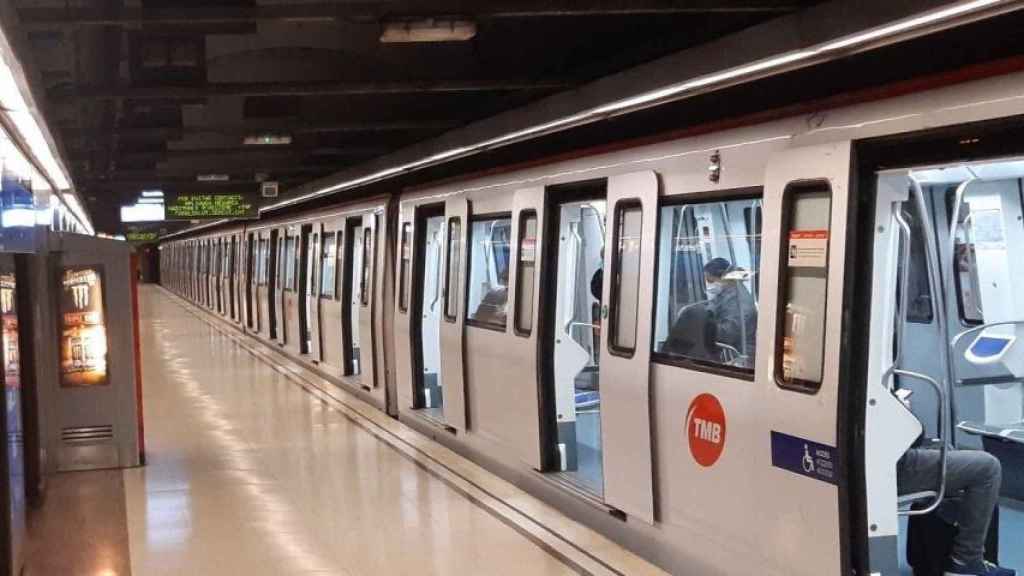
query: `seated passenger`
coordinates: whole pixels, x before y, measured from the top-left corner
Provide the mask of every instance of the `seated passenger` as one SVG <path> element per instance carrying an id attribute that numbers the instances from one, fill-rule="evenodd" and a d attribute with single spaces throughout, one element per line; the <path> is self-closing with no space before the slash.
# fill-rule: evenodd
<path id="1" fill-rule="evenodd" d="M 711 321 L 711 315 L 705 302 L 699 302 L 683 307 L 679 312 L 669 331 L 669 335 L 663 343 L 661 351 L 668 354 L 677 355 L 696 360 L 715 361 L 719 360 L 717 350 L 715 346 L 715 324 Z"/>
<path id="2" fill-rule="evenodd" d="M 743 273 L 735 269 L 729 261 L 723 258 L 714 258 L 703 267 L 709 301 L 709 310 L 713 316 L 716 329 L 716 341 L 739 351 L 745 362 L 750 362 L 756 344 L 757 311 L 753 297 L 741 280 L 730 277 L 730 273 Z"/>
<path id="3" fill-rule="evenodd" d="M 958 528 L 944 575 L 949 576 L 1015 576 L 1017 571 L 1000 567 L 984 560 L 985 543 L 994 508 L 998 503 L 1001 480 L 1001 466 L 999 460 L 987 452 L 972 450 L 952 450 L 947 453 L 946 495 L 962 492 L 962 505 L 959 513 Z M 926 448 L 912 448 L 902 457 L 897 466 L 899 494 L 906 494 L 936 489 L 935 483 L 941 463 L 939 450 Z"/>
<path id="4" fill-rule="evenodd" d="M 476 310 L 470 316 L 471 319 L 481 322 L 497 325 L 503 325 L 506 323 L 507 293 L 507 288 L 503 286 L 499 286 L 494 288 L 489 289 L 482 299 Z"/>

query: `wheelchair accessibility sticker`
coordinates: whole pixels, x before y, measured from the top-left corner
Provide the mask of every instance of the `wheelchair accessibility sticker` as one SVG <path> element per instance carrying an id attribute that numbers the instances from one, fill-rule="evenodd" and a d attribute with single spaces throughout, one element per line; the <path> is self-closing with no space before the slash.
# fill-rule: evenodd
<path id="1" fill-rule="evenodd" d="M 772 455 L 772 465 L 785 470 L 831 484 L 837 484 L 839 471 L 836 459 L 836 448 L 775 431 L 771 431 Z"/>

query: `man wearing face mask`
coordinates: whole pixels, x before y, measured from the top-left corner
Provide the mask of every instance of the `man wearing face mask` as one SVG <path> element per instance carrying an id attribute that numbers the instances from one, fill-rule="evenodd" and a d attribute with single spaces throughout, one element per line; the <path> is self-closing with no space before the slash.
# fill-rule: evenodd
<path id="1" fill-rule="evenodd" d="M 742 271 L 734 269 L 731 263 L 723 258 L 714 258 L 704 266 L 704 271 L 710 316 L 716 327 L 716 342 L 735 348 L 742 355 L 740 360 L 745 365 L 751 363 L 756 339 L 757 312 L 753 297 L 742 282 Z"/>

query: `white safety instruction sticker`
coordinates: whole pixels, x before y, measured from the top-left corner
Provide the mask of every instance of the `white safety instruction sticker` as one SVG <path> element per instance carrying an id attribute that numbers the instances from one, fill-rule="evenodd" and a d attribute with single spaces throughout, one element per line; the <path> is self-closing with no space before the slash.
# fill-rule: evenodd
<path id="1" fill-rule="evenodd" d="M 794 230 L 789 233 L 788 266 L 793 267 L 802 267 L 827 268 L 828 239 L 829 230 Z"/>

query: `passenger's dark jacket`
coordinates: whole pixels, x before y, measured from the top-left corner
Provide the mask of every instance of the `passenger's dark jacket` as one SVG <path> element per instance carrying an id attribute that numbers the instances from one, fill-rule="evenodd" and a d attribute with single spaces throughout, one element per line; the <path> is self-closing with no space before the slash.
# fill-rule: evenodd
<path id="1" fill-rule="evenodd" d="M 709 302 L 709 309 L 713 316 L 716 327 L 716 341 L 736 348 L 744 356 L 752 356 L 755 348 L 757 320 L 757 312 L 753 297 L 742 283 L 735 281 L 726 281 L 720 294 Z"/>

